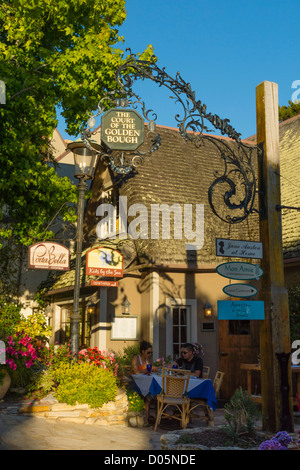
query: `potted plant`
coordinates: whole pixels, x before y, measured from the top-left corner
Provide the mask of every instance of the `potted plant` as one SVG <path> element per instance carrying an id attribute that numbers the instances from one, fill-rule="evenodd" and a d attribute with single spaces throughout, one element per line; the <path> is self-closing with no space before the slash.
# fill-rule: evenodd
<path id="1" fill-rule="evenodd" d="M 7 370 L 5 365 L 0 365 L 0 400 L 2 400 L 8 391 L 11 384 L 11 378 Z"/>

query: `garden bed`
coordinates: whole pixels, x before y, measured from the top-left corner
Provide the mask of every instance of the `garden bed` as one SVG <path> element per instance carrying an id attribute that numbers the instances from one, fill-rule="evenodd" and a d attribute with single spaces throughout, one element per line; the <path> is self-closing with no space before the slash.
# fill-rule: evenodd
<path id="1" fill-rule="evenodd" d="M 236 447 L 244 449 L 254 448 L 258 448 L 261 443 L 266 440 L 266 436 L 260 433 L 254 433 L 250 435 L 246 434 L 239 438 L 233 441 L 229 439 L 228 434 L 221 428 L 209 429 L 198 432 L 186 433 L 180 436 L 177 442 L 178 444 L 183 443 L 187 443 L 199 445 L 204 446 L 209 448 L 216 447 Z"/>

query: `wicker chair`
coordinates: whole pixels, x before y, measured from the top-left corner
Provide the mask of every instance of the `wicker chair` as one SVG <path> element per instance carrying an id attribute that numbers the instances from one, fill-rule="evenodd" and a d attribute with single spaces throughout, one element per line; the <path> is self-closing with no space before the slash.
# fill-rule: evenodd
<path id="1" fill-rule="evenodd" d="M 210 369 L 210 367 L 208 366 L 203 366 L 202 374 L 202 378 L 205 379 L 209 377 Z"/>
<path id="2" fill-rule="evenodd" d="M 162 368 L 162 389 L 160 393 L 157 397 L 157 415 L 154 430 L 156 431 L 162 417 L 167 417 L 181 421 L 181 427 L 185 429 L 188 422 L 188 413 L 190 400 L 187 395 L 187 391 L 190 377 L 190 371 L 177 369 Z M 170 406 L 176 406 L 176 411 L 180 414 L 170 414 L 165 411 Z"/>
<path id="3" fill-rule="evenodd" d="M 187 418 L 188 422 L 190 418 L 204 419 L 207 423 L 208 426 L 213 427 L 214 425 L 214 418 L 213 411 L 207 404 L 206 399 L 200 399 L 192 398 L 191 401 L 189 411 Z M 213 383 L 214 390 L 216 396 L 218 395 L 222 384 L 225 373 L 217 371 Z M 197 408 L 201 408 L 204 412 L 204 416 L 198 415 L 193 414 L 193 411 Z"/>

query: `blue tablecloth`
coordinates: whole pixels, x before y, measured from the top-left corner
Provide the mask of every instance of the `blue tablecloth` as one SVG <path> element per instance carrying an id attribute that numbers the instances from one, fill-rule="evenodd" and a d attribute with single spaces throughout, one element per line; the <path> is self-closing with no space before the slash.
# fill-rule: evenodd
<path id="1" fill-rule="evenodd" d="M 214 390 L 212 382 L 210 379 L 205 379 L 193 378 L 191 377 L 189 382 L 188 391 L 188 396 L 191 398 L 201 398 L 206 400 L 209 407 L 215 410 L 217 407 L 217 401 Z M 140 394 L 144 396 L 149 394 L 153 397 L 159 394 L 161 390 L 162 386 L 162 377 L 155 374 L 151 374 L 150 376 L 142 374 L 136 374 L 132 376 L 136 391 Z"/>

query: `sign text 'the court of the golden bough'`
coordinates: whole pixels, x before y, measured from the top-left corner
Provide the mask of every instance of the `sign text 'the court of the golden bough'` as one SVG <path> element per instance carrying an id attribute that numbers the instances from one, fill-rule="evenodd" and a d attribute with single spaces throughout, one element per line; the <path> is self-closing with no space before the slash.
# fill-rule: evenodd
<path id="1" fill-rule="evenodd" d="M 121 150 L 135 150 L 144 142 L 144 120 L 135 110 L 123 109 L 117 109 L 115 108 L 108 111 L 102 116 L 101 125 L 101 139 L 110 149 Z"/>

